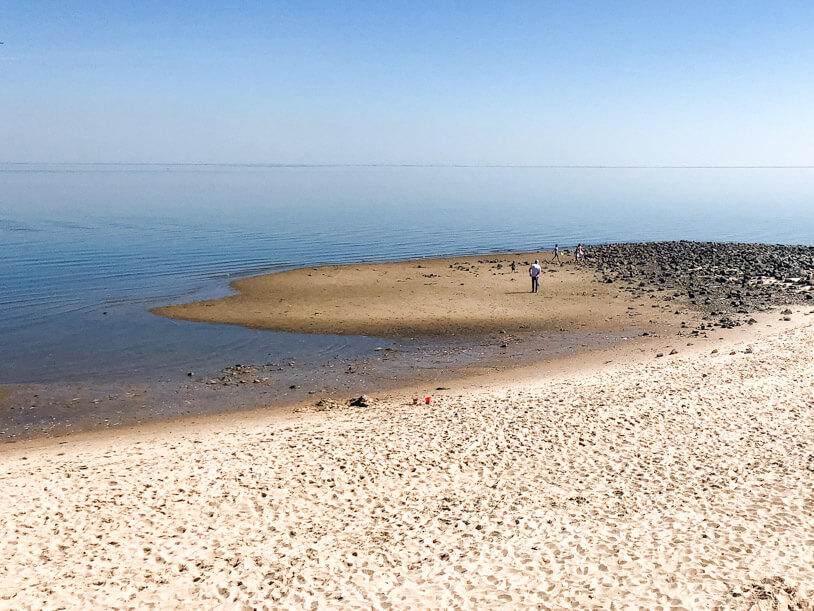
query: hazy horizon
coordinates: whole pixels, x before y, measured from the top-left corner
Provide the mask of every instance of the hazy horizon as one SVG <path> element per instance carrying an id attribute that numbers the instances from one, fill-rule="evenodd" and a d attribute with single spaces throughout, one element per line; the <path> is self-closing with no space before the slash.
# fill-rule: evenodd
<path id="1" fill-rule="evenodd" d="M 161 161 L 139 162 L 122 162 L 116 161 L 94 162 L 52 162 L 30 161 L 0 161 L 0 165 L 13 166 L 181 166 L 201 166 L 287 167 L 384 167 L 449 168 L 493 168 L 520 169 L 524 168 L 535 169 L 652 169 L 656 170 L 675 169 L 814 169 L 814 164 L 807 165 L 643 165 L 577 164 L 485 164 L 435 163 L 299 163 L 273 162 L 165 162 Z"/>

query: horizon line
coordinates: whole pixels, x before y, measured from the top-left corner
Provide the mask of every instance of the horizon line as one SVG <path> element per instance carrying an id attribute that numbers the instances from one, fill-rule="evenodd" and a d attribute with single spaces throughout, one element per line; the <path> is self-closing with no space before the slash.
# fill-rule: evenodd
<path id="1" fill-rule="evenodd" d="M 211 167 L 215 166 L 230 167 L 309 168 L 372 168 L 376 167 L 387 168 L 440 168 L 547 169 L 814 169 L 814 165 L 803 164 L 797 165 L 738 165 L 716 164 L 712 165 L 678 164 L 649 165 L 644 164 L 477 164 L 433 163 L 278 163 L 248 162 L 36 162 L 30 161 L 22 162 L 0 161 L 0 165 L 29 166 L 131 166 L 154 167 Z"/>

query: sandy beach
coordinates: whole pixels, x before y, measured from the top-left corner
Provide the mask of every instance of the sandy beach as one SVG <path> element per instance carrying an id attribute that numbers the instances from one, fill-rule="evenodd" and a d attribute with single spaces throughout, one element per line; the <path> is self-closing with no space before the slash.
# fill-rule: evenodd
<path id="1" fill-rule="evenodd" d="M 0 484 L 0 611 L 190 610 L 561 611 L 814 611 L 814 122 L 811 117 L 814 2 L 453 2 L 47 3 L 0 3 Z"/>
<path id="2" fill-rule="evenodd" d="M 5 448 L 0 456 L 0 476 L 6 499 L 0 510 L 4 538 L 0 544 L 0 608 L 338 608 L 811 609 L 814 595 L 814 427 L 814 319 L 809 308 L 798 307 L 788 316 L 772 310 L 723 338 L 686 342 L 677 354 L 655 355 L 656 346 L 631 348 L 621 359 L 598 355 L 554 369 L 450 385 L 450 390 L 415 389 L 373 397 L 369 407 L 350 407 L 343 401 L 303 404 L 292 412 L 194 421 Z"/>

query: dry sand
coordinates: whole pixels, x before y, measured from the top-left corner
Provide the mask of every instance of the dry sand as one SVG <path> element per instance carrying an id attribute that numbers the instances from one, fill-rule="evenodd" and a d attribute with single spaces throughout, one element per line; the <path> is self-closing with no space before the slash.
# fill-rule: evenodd
<path id="1" fill-rule="evenodd" d="M 810 609 L 814 588 L 814 317 L 799 311 L 783 322 L 776 312 L 712 345 L 703 342 L 657 359 L 651 351 L 601 366 L 574 367 L 523 380 L 472 384 L 464 390 L 433 394 L 432 405 L 411 405 L 416 392 L 390 394 L 367 408 L 304 409 L 284 417 L 256 414 L 238 421 L 219 420 L 4 450 L 0 457 L 0 483 L 5 497 L 0 509 L 0 608 L 326 608 L 737 609 Z"/>
<path id="2" fill-rule="evenodd" d="M 524 253 L 515 255 L 476 256 L 406 262 L 298 269 L 236 281 L 230 284 L 239 293 L 225 298 L 159 308 L 152 311 L 162 316 L 200 322 L 223 323 L 290 332 L 395 337 L 492 333 L 502 329 L 552 332 L 565 328 L 586 327 L 594 331 L 611 331 L 626 328 L 632 297 L 615 286 L 599 282 L 593 270 L 571 264 L 562 266 L 548 262 L 551 253 Z M 543 264 L 540 291 L 531 295 L 528 263 L 539 257 Z M 517 273 L 512 273 L 509 266 L 513 259 L 518 263 Z"/>

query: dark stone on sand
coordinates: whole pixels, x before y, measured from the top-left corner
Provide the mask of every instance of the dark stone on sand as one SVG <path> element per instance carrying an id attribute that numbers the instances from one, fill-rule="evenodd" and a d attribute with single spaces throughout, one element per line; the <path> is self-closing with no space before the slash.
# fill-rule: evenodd
<path id="1" fill-rule="evenodd" d="M 814 298 L 804 287 L 811 285 L 814 280 L 814 247 L 804 246 L 680 241 L 633 244 L 612 244 L 590 247 L 585 258 L 601 275 L 603 282 L 609 279 L 626 283 L 630 292 L 646 292 L 648 287 L 655 285 L 667 285 L 677 293 L 685 293 L 690 300 L 703 296 L 697 303 L 698 309 L 723 317 L 722 328 L 731 328 L 741 323 L 730 315 L 743 315 L 775 306 L 805 302 Z"/>
<path id="2" fill-rule="evenodd" d="M 349 401 L 349 405 L 353 407 L 368 407 L 372 405 L 372 400 L 368 397 L 364 395 Z"/>

